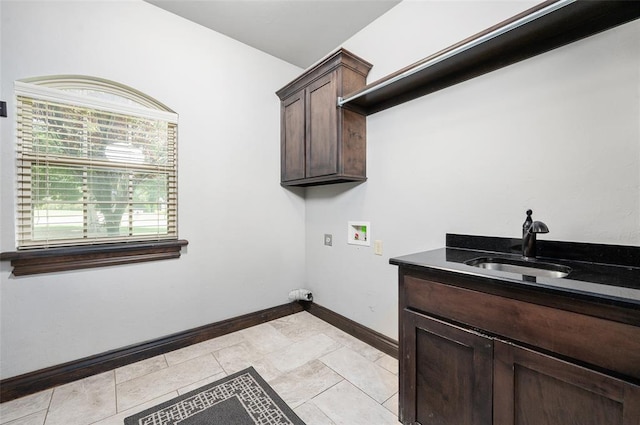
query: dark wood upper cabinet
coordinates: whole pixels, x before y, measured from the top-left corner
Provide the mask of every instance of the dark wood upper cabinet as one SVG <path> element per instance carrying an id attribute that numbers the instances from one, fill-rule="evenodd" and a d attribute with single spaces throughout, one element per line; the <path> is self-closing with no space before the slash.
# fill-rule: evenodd
<path id="1" fill-rule="evenodd" d="M 277 92 L 281 102 L 281 184 L 285 186 L 305 186 L 366 180 L 366 115 L 338 107 L 338 100 L 344 93 L 364 87 L 371 64 L 361 59 L 344 49 L 340 49 L 307 71 L 298 78 Z"/>

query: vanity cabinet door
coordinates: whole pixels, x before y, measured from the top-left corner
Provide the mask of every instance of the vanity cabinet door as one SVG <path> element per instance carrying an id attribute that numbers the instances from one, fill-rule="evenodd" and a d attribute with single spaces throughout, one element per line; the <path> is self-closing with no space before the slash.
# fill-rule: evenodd
<path id="1" fill-rule="evenodd" d="M 492 423 L 492 339 L 485 336 L 441 321 L 427 316 L 404 310 L 403 327 L 401 368 L 400 421 L 405 424 L 438 425 L 486 425 Z"/>
<path id="2" fill-rule="evenodd" d="M 592 425 L 640 425 L 640 387 L 598 372 L 533 351 L 517 346 L 499 341 L 494 341 L 495 376 L 494 389 L 494 425 L 565 425 L 569 424 Z"/>

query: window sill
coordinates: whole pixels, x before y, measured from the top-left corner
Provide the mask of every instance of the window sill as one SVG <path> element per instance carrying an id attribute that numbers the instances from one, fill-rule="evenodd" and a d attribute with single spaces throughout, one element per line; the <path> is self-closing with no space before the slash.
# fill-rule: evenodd
<path id="1" fill-rule="evenodd" d="M 171 240 L 165 241 L 130 243 L 121 243 L 90 246 L 53 248 L 0 253 L 0 261 L 11 261 L 14 276 L 18 276 L 108 266 L 168 259 L 179 258 L 181 254 L 181 247 L 188 245 L 188 240 Z"/>

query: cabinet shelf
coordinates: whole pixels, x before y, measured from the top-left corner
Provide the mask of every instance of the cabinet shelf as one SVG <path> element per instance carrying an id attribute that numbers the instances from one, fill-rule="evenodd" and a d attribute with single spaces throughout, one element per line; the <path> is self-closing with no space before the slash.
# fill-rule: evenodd
<path id="1" fill-rule="evenodd" d="M 413 64 L 370 84 L 339 99 L 339 105 L 346 109 L 369 115 L 420 97 L 568 44 L 597 33 L 640 18 L 640 1 L 599 1 L 579 0 L 575 1 L 555 0 L 545 2 Z M 547 9 L 553 10 L 546 14 Z"/>

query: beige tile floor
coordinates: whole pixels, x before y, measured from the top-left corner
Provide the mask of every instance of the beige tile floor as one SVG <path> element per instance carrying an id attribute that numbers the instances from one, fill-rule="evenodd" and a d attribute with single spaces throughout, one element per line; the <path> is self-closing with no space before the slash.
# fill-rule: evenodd
<path id="1" fill-rule="evenodd" d="M 125 417 L 155 405 L 252 365 L 301 418 L 308 425 L 378 425 L 397 424 L 398 384 L 398 361 L 306 312 L 302 312 L 207 341 L 6 403 L 0 404 L 0 425 L 122 425 Z"/>

